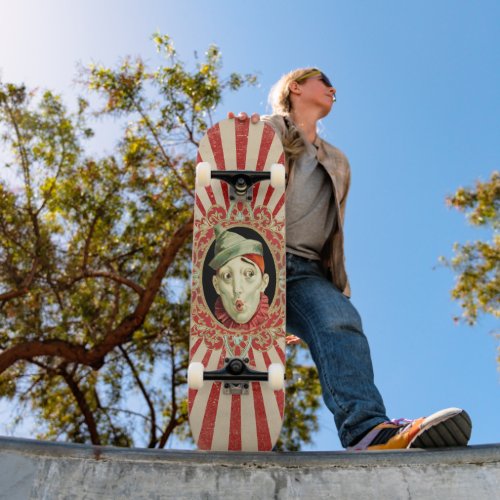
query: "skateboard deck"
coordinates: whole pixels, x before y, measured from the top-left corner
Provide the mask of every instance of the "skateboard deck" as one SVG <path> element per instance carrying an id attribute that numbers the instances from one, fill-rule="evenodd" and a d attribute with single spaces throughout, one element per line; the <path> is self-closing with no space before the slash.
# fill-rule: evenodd
<path id="1" fill-rule="evenodd" d="M 285 318 L 286 282 L 284 152 L 279 138 L 271 127 L 263 122 L 254 124 L 247 120 L 228 119 L 220 122 L 208 130 L 199 145 L 194 215 L 190 343 L 188 379 L 189 391 L 189 421 L 193 437 L 199 449 L 223 451 L 270 451 L 278 439 L 284 415 Z M 257 181 L 248 189 L 243 191 L 234 183 L 256 179 L 259 172 L 267 173 L 267 179 Z M 282 169 L 283 185 L 269 179 L 269 172 L 275 172 L 275 164 Z M 209 181 L 200 181 L 202 163 L 209 168 Z M 226 180 L 213 177 L 224 174 Z M 203 370 L 203 382 L 199 377 Z"/>

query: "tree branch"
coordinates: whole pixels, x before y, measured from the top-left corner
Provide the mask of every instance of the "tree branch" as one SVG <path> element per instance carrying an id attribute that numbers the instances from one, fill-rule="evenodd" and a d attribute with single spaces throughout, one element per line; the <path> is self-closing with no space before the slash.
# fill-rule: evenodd
<path id="1" fill-rule="evenodd" d="M 172 343 L 172 347 L 170 351 L 171 371 L 171 395 L 172 409 L 170 418 L 168 423 L 166 427 L 161 436 L 159 444 L 159 448 L 163 449 L 165 446 L 170 436 L 176 427 L 179 425 L 179 421 L 177 417 L 178 408 L 176 394 L 176 373 L 177 373 L 175 365 L 175 350 L 174 343 Z"/>
<path id="2" fill-rule="evenodd" d="M 93 236 L 97 223 L 103 212 L 103 208 L 113 193 L 109 192 L 102 201 L 96 209 L 95 214 L 90 226 L 89 232 L 85 241 L 82 269 L 84 271 L 86 270 L 88 262 L 88 257 L 90 246 L 91 240 Z"/>
<path id="3" fill-rule="evenodd" d="M 84 418 L 90 434 L 92 444 L 97 445 L 101 444 L 96 422 L 93 414 L 85 398 L 85 396 L 78 386 L 76 382 L 66 370 L 64 366 L 60 366 L 58 372 L 58 374 L 62 376 L 75 398 Z"/>
<path id="4" fill-rule="evenodd" d="M 189 220 L 177 231 L 163 248 L 161 252 L 160 262 L 150 278 L 146 287 L 133 313 L 123 319 L 117 327 L 106 334 L 103 340 L 91 349 L 60 340 L 41 340 L 29 341 L 18 344 L 0 353 L 0 374 L 2 373 L 19 360 L 29 360 L 38 356 L 60 356 L 68 362 L 75 362 L 89 366 L 94 369 L 98 369 L 102 367 L 106 355 L 116 347 L 128 341 L 132 335 L 143 323 L 152 305 L 161 285 L 162 280 L 180 248 L 191 234 L 193 227 L 193 215 Z"/>
<path id="5" fill-rule="evenodd" d="M 89 277 L 100 277 L 107 278 L 117 283 L 125 285 L 133 290 L 141 297 L 142 297 L 145 292 L 145 289 L 133 281 L 129 279 L 108 271 L 86 270 L 79 278 L 81 279 Z M 78 282 L 78 279 L 73 280 Z"/>
<path id="6" fill-rule="evenodd" d="M 156 414 L 154 406 L 138 373 L 133 363 L 124 347 L 120 345 L 119 348 L 123 355 L 141 392 L 149 408 L 150 413 L 151 417 L 150 421 L 151 425 L 150 434 L 150 440 L 148 446 L 150 448 L 154 448 L 157 442 L 156 433 Z"/>
<path id="7" fill-rule="evenodd" d="M 148 117 L 142 108 L 142 107 L 133 96 L 130 92 L 129 97 L 131 98 L 135 105 L 138 112 L 144 121 L 148 130 L 149 130 L 166 164 L 174 173 L 179 183 L 190 196 L 194 196 L 193 191 L 186 185 L 184 181 L 175 168 L 165 150 L 160 140 L 156 131 Z"/>
<path id="8" fill-rule="evenodd" d="M 33 261 L 32 267 L 29 273 L 25 278 L 19 289 L 13 290 L 0 294 L 0 302 L 5 302 L 14 298 L 24 295 L 28 292 L 31 285 L 34 279 L 37 269 L 39 260 L 36 256 Z"/>
<path id="9" fill-rule="evenodd" d="M 17 241 L 14 237 L 10 235 L 3 218 L 0 218 L 0 227 L 2 232 L 7 240 L 8 240 L 28 255 L 34 255 L 25 246 Z"/>
<path id="10" fill-rule="evenodd" d="M 66 149 L 64 145 L 63 145 L 61 154 L 61 158 L 54 178 L 48 191 L 44 197 L 44 200 L 40 206 L 37 210 L 35 215 L 38 216 L 42 212 L 51 196 L 55 187 L 58 178 L 61 172 L 63 164 L 65 159 L 66 153 Z"/>

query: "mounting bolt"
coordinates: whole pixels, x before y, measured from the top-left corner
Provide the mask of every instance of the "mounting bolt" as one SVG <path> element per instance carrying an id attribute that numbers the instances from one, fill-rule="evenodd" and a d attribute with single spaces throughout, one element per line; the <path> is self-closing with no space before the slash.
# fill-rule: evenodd
<path id="1" fill-rule="evenodd" d="M 227 369 L 231 374 L 236 375 L 242 373 L 245 367 L 244 364 L 241 359 L 234 359 L 229 362 Z"/>

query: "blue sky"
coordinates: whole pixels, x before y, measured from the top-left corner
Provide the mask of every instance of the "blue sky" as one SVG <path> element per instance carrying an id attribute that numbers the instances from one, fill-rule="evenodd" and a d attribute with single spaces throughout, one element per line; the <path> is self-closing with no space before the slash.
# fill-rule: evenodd
<path id="1" fill-rule="evenodd" d="M 347 266 L 353 290 L 352 302 L 360 311 L 371 346 L 376 380 L 391 417 L 419 417 L 449 406 L 465 407 L 473 418 L 472 444 L 499 442 L 500 380 L 495 358 L 497 343 L 491 333 L 498 326 L 492 318 L 483 317 L 474 328 L 454 324 L 452 318 L 460 313 L 459 306 L 451 301 L 449 293 L 455 279 L 450 271 L 438 265 L 439 255 L 452 256 L 452 244 L 487 236 L 486 232 L 468 227 L 463 215 L 447 209 L 444 198 L 461 186 L 470 185 L 500 168 L 500 38 L 500 2 L 487 0 L 469 1 L 425 0 L 418 2 L 352 0 L 348 1 L 231 1 L 99 0 L 3 2 L 0 18 L 0 74 L 3 81 L 24 82 L 29 86 L 55 89 L 69 98 L 80 92 L 74 83 L 77 63 L 100 62 L 111 65 L 127 54 L 140 55 L 154 64 L 156 56 L 150 37 L 156 29 L 171 36 L 183 61 L 192 62 L 194 52 L 202 53 L 213 42 L 222 50 L 224 71 L 257 72 L 260 85 L 228 97 L 218 111 L 220 119 L 230 110 L 266 113 L 268 88 L 284 73 L 299 66 L 317 65 L 327 73 L 337 89 L 338 103 L 321 125 L 321 136 L 347 153 L 352 167 L 352 186 L 346 214 Z M 329 411 L 321 411 L 321 430 L 310 450 L 341 449 Z M 103 130 L 101 150 L 112 150 Z"/>

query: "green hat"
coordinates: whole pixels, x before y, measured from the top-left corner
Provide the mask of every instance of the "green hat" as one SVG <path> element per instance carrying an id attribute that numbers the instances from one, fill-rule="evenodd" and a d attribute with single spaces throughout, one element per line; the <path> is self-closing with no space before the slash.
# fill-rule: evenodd
<path id="1" fill-rule="evenodd" d="M 212 260 L 210 261 L 209 266 L 216 271 L 219 269 L 231 259 L 248 254 L 255 254 L 263 256 L 263 248 L 261 242 L 256 240 L 248 239 L 234 232 L 228 230 L 224 230 L 219 224 L 214 228 L 216 236 L 215 254 Z"/>

